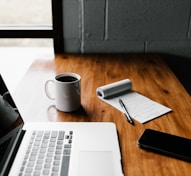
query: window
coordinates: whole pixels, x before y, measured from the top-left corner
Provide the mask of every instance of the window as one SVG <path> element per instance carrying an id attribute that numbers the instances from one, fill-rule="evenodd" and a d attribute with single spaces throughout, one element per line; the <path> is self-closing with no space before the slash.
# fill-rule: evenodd
<path id="1" fill-rule="evenodd" d="M 53 42 L 52 43 L 53 34 L 52 15 L 52 11 L 51 0 L 0 0 L 0 46 L 27 46 L 38 46 L 36 45 L 44 46 L 51 46 Z"/>

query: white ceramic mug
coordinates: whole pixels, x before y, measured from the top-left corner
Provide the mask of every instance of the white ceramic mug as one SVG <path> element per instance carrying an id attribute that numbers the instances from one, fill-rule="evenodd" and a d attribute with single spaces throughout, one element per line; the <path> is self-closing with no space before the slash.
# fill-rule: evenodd
<path id="1" fill-rule="evenodd" d="M 57 109 L 64 112 L 71 112 L 77 110 L 81 105 L 81 95 L 80 91 L 81 81 L 81 77 L 79 74 L 67 72 L 66 73 L 60 74 L 55 76 L 54 80 L 50 80 L 46 81 L 45 86 L 45 92 L 49 99 L 55 100 L 55 104 Z M 49 85 L 50 87 L 50 83 L 54 83 L 55 87 L 54 90 L 55 88 L 54 96 L 52 91 L 52 94 L 50 91 Z"/>

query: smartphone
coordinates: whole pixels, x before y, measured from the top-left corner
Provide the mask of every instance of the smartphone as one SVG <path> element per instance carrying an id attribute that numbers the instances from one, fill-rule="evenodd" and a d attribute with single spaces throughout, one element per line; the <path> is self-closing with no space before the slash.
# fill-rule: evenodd
<path id="1" fill-rule="evenodd" d="M 150 129 L 145 129 L 145 130 L 139 139 L 138 139 L 137 143 L 140 148 L 154 152 L 172 157 L 186 161 L 191 162 L 191 139 L 186 138 L 158 131 Z"/>

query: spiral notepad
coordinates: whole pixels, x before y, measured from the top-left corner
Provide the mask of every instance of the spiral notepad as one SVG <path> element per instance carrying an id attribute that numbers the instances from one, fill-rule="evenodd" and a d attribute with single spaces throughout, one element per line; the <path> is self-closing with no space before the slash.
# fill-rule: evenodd
<path id="1" fill-rule="evenodd" d="M 123 110 L 120 105 L 119 103 L 119 99 L 122 99 L 132 118 L 136 120 L 141 123 L 144 123 L 156 118 L 167 113 L 171 111 L 171 109 L 152 100 L 134 91 L 132 91 L 132 83 L 129 79 L 125 79 L 120 81 L 105 85 L 97 88 L 96 93 L 99 98 L 122 112 L 123 112 Z"/>

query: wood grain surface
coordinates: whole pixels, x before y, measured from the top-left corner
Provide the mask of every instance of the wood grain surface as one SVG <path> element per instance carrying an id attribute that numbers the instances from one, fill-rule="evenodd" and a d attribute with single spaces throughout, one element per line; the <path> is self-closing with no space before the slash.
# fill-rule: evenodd
<path id="1" fill-rule="evenodd" d="M 38 59 L 33 63 L 15 92 L 14 97 L 17 105 L 25 121 L 61 121 L 65 122 L 69 121 L 82 122 L 80 121 L 97 122 L 115 122 L 118 132 L 122 158 L 123 170 L 125 176 L 162 176 L 166 175 L 171 176 L 186 176 L 191 174 L 191 163 L 175 159 L 150 152 L 146 152 L 137 146 L 137 141 L 144 129 L 149 128 L 185 137 L 191 138 L 191 104 L 190 97 L 184 88 L 166 64 L 161 55 L 147 54 L 130 54 L 128 55 L 57 55 L 51 59 Z M 128 78 L 133 82 L 133 90 L 138 92 L 147 97 L 171 108 L 171 112 L 144 124 L 135 121 L 134 127 L 128 123 L 121 112 L 98 99 L 96 92 L 97 87 L 120 80 Z M 53 101 L 47 98 L 44 89 L 45 82 L 49 79 L 53 79 L 55 75 L 64 72 L 75 72 L 81 75 L 81 102 L 82 106 L 78 111 L 70 113 L 61 112 L 56 110 Z"/>

